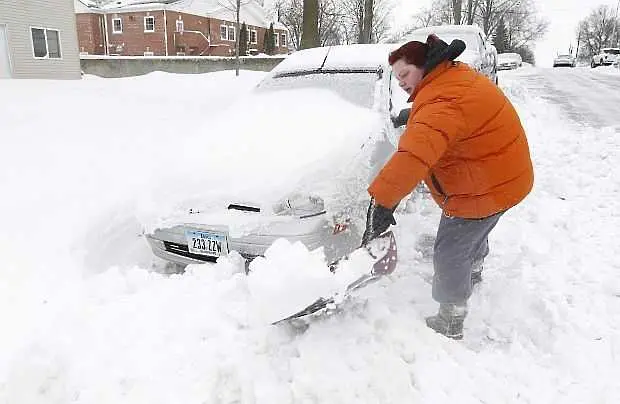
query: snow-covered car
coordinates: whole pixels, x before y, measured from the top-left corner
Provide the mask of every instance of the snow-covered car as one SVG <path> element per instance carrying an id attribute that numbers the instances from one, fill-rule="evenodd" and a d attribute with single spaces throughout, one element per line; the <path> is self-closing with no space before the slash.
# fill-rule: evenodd
<path id="1" fill-rule="evenodd" d="M 591 63 L 591 67 L 594 68 L 598 66 L 603 66 L 612 65 L 619 61 L 620 61 L 620 48 L 602 48 L 600 52 L 592 57 Z"/>
<path id="2" fill-rule="evenodd" d="M 498 55 L 498 70 L 511 70 L 516 69 L 522 66 L 522 57 L 517 53 L 502 53 Z"/>
<path id="3" fill-rule="evenodd" d="M 466 63 L 485 75 L 492 81 L 497 83 L 497 59 L 494 55 L 494 51 L 491 44 L 486 39 L 486 37 L 480 27 L 476 25 L 443 25 L 439 26 L 431 26 L 418 29 L 413 31 L 406 39 L 424 42 L 429 34 L 436 34 L 439 38 L 448 43 L 455 39 L 459 39 L 464 41 L 466 45 L 466 50 L 456 60 Z"/>
<path id="4" fill-rule="evenodd" d="M 311 251 L 322 248 L 327 264 L 332 263 L 359 247 L 369 198 L 366 189 L 369 182 L 393 153 L 402 129 L 392 121 L 399 114 L 398 105 L 405 107 L 406 98 L 386 61 L 392 45 L 351 45 L 316 48 L 296 52 L 288 57 L 266 76 L 252 92 L 208 126 L 208 133 L 226 133 L 225 141 L 204 140 L 204 146 L 193 144 L 185 152 L 205 159 L 205 170 L 209 170 L 211 180 L 203 192 L 187 197 L 187 201 L 145 227 L 145 235 L 155 256 L 178 265 L 213 262 L 235 250 L 247 263 L 264 253 L 276 240 L 283 238 L 292 243 L 300 241 Z"/>
<path id="5" fill-rule="evenodd" d="M 576 59 L 570 54 L 560 54 L 554 58 L 553 65 L 553 67 L 575 67 L 576 65 Z"/>

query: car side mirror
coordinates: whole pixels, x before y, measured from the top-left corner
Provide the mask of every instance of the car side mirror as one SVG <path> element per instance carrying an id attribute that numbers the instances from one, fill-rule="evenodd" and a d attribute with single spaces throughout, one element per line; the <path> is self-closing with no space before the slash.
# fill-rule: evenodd
<path id="1" fill-rule="evenodd" d="M 394 128 L 398 128 L 402 126 L 406 125 L 407 122 L 410 114 L 411 109 L 410 108 L 406 108 L 401 110 L 397 116 L 392 116 L 391 119 L 394 126 Z"/>

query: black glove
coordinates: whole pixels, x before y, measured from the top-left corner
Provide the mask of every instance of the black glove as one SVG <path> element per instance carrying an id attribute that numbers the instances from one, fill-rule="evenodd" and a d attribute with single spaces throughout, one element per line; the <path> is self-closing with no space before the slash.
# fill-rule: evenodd
<path id="1" fill-rule="evenodd" d="M 391 209 L 385 207 L 379 204 L 372 198 L 368 209 L 367 216 L 366 228 L 362 238 L 362 246 L 366 245 L 371 241 L 386 231 L 390 225 L 397 225 L 393 215 L 395 208 Z"/>
<path id="2" fill-rule="evenodd" d="M 397 117 L 392 116 L 391 118 L 394 128 L 398 128 L 407 124 L 411 109 L 409 108 L 405 108 L 407 109 L 402 109 L 398 115 Z"/>

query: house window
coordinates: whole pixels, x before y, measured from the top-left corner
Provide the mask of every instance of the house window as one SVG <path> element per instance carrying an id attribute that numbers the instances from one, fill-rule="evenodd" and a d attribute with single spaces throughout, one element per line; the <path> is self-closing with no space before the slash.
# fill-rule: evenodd
<path id="1" fill-rule="evenodd" d="M 249 34 L 250 43 L 255 44 L 257 44 L 257 31 L 255 30 L 250 30 L 250 36 Z"/>
<path id="2" fill-rule="evenodd" d="M 287 46 L 286 38 L 286 34 L 285 33 L 281 33 L 280 36 L 280 46 L 285 47 Z"/>
<path id="3" fill-rule="evenodd" d="M 121 18 L 115 18 L 113 19 L 112 20 L 112 32 L 115 34 L 122 33 L 122 22 Z"/>
<path id="4" fill-rule="evenodd" d="M 146 16 L 148 17 L 144 17 L 144 32 L 154 32 L 155 30 L 155 18 L 152 16 Z"/>
<path id="5" fill-rule="evenodd" d="M 234 41 L 236 40 L 235 35 L 236 34 L 235 27 L 233 26 L 229 26 L 228 29 L 228 40 L 230 41 Z"/>
<path id="6" fill-rule="evenodd" d="M 227 26 L 221 24 L 220 29 L 221 40 L 228 40 L 228 30 Z"/>
<path id="7" fill-rule="evenodd" d="M 176 32 L 181 32 L 181 34 L 184 30 L 184 21 L 182 20 L 177 20 L 176 23 Z"/>
<path id="8" fill-rule="evenodd" d="M 274 41 L 274 45 L 276 48 L 279 47 L 279 37 L 278 33 L 275 33 L 273 36 Z"/>
<path id="9" fill-rule="evenodd" d="M 31 28 L 31 32 L 34 57 L 37 58 L 53 58 L 57 59 L 61 58 L 61 53 L 59 31 L 50 29 L 38 28 Z"/>

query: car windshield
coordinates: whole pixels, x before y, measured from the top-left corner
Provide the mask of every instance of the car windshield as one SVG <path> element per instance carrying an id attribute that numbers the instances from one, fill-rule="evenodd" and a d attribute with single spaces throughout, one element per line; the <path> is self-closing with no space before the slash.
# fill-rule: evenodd
<path id="1" fill-rule="evenodd" d="M 284 75 L 271 77 L 261 82 L 256 91 L 270 91 L 313 88 L 326 89 L 333 91 L 346 100 L 352 103 L 367 108 L 373 107 L 375 85 L 379 75 L 375 72 L 362 72 L 332 71 L 330 72 L 298 72 L 288 73 Z"/>
<path id="2" fill-rule="evenodd" d="M 608 54 L 619 55 L 620 53 L 620 49 L 604 49 L 603 52 Z"/>

